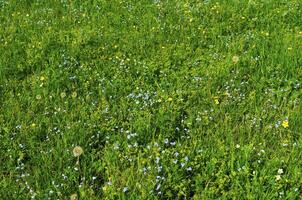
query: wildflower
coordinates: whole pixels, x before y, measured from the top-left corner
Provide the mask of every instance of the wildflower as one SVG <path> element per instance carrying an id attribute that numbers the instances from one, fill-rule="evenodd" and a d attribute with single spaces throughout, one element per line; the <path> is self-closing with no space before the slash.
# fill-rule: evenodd
<path id="1" fill-rule="evenodd" d="M 158 172 L 161 172 L 162 170 L 162 166 L 159 166 L 158 168 Z"/>
<path id="2" fill-rule="evenodd" d="M 38 100 L 39 100 L 43 97 L 41 95 L 37 95 L 36 98 Z"/>
<path id="3" fill-rule="evenodd" d="M 281 175 L 277 175 L 275 176 L 276 180 L 277 181 L 281 180 Z"/>
<path id="4" fill-rule="evenodd" d="M 235 144 L 237 145 L 235 146 L 237 149 L 241 147 L 240 146 L 239 144 Z"/>
<path id="5" fill-rule="evenodd" d="M 239 56 L 235 55 L 232 57 L 232 60 L 235 65 L 236 64 L 239 62 Z"/>
<path id="6" fill-rule="evenodd" d="M 77 147 L 74 147 L 73 151 L 73 155 L 76 157 L 79 157 L 82 153 L 83 155 L 83 149 L 79 146 L 75 146 Z"/>
<path id="7" fill-rule="evenodd" d="M 125 193 L 129 191 L 128 187 L 124 187 L 123 190 L 124 194 Z"/>
<path id="8" fill-rule="evenodd" d="M 171 144 L 170 145 L 174 146 L 175 144 L 176 146 L 176 142 L 174 141 L 169 143 Z"/>
<path id="9" fill-rule="evenodd" d="M 77 96 L 77 92 L 73 92 L 72 94 L 72 98 L 76 98 Z"/>
<path id="10" fill-rule="evenodd" d="M 278 169 L 278 174 L 280 174 L 280 175 L 284 173 L 283 169 L 279 168 L 281 169 Z"/>
<path id="11" fill-rule="evenodd" d="M 168 99 L 169 103 L 170 102 L 173 100 L 170 96 Z"/>
<path id="12" fill-rule="evenodd" d="M 107 185 L 106 185 L 102 187 L 102 189 L 104 192 L 107 191 L 108 187 Z"/>
<path id="13" fill-rule="evenodd" d="M 220 102 L 219 101 L 219 97 L 216 96 L 212 99 L 214 99 L 214 102 L 217 106 Z"/>
<path id="14" fill-rule="evenodd" d="M 43 77 L 42 75 L 40 78 L 40 81 L 44 81 L 45 79 L 44 75 Z"/>
<path id="15" fill-rule="evenodd" d="M 287 143 L 283 143 L 282 145 L 283 147 L 287 147 L 289 145 Z"/>
<path id="16" fill-rule="evenodd" d="M 66 93 L 64 92 L 63 92 L 60 94 L 61 98 L 65 98 L 66 97 Z"/>
<path id="17" fill-rule="evenodd" d="M 78 200 L 78 195 L 75 193 L 70 196 L 70 200 Z"/>
<path id="18" fill-rule="evenodd" d="M 285 128 L 288 128 L 289 127 L 289 123 L 287 119 L 282 122 L 282 126 Z"/>

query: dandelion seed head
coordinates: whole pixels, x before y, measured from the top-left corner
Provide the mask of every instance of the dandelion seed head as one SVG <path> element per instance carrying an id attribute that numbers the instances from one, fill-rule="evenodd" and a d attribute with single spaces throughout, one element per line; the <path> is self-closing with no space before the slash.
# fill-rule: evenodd
<path id="1" fill-rule="evenodd" d="M 77 147 L 74 147 L 73 151 L 73 155 L 76 157 L 78 157 L 83 154 L 83 149 L 79 146 L 75 146 Z"/>
<path id="2" fill-rule="evenodd" d="M 78 195 L 75 193 L 70 196 L 70 200 L 78 200 Z"/>
<path id="3" fill-rule="evenodd" d="M 232 61 L 235 65 L 236 64 L 239 62 L 239 56 L 235 55 L 232 57 Z"/>

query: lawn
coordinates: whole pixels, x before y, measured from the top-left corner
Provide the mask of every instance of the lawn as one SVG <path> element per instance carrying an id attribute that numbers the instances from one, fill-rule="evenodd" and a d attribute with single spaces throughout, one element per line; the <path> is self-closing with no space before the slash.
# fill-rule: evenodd
<path id="1" fill-rule="evenodd" d="M 0 199 L 6 200 L 21 199 L 114 199 L 130 200 L 151 199 L 265 199 L 299 199 L 302 195 L 302 12 L 302 2 L 298 0 L 88 0 L 0 0 Z"/>

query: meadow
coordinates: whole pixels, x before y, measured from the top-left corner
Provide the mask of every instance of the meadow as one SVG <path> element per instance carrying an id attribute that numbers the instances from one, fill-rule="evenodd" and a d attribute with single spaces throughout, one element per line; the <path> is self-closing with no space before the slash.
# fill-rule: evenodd
<path id="1" fill-rule="evenodd" d="M 105 199 L 139 200 L 144 199 L 266 199 L 301 199 L 302 193 L 302 25 L 302 2 L 298 0 L 85 0 L 0 0 L 0 200 L 23 199 L 86 199 L 90 200 Z"/>

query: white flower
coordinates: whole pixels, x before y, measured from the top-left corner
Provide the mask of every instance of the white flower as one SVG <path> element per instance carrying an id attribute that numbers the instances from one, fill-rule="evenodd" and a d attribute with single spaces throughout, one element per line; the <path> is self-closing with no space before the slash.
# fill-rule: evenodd
<path id="1" fill-rule="evenodd" d="M 284 173 L 283 169 L 279 168 L 281 169 L 278 169 L 278 174 L 280 175 Z"/>
<path id="2" fill-rule="evenodd" d="M 128 192 L 128 187 L 124 187 L 123 190 L 124 193 Z"/>
<path id="3" fill-rule="evenodd" d="M 176 142 L 174 141 L 175 142 L 170 142 L 170 145 L 174 146 L 175 144 L 176 146 Z"/>
<path id="4" fill-rule="evenodd" d="M 276 175 L 276 181 L 277 181 L 281 180 L 281 176 L 280 175 Z"/>

